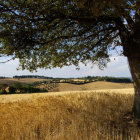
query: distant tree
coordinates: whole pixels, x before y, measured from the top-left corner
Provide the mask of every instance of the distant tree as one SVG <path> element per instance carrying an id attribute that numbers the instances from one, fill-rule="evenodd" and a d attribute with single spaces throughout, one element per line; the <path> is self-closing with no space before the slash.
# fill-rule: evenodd
<path id="1" fill-rule="evenodd" d="M 9 86 L 6 84 L 0 84 L 0 90 L 2 90 L 6 88 L 7 87 Z"/>
<path id="2" fill-rule="evenodd" d="M 7 94 L 7 91 L 5 89 L 1 89 L 3 90 L 0 90 L 0 94 Z"/>
<path id="3" fill-rule="evenodd" d="M 0 75 L 0 79 L 5 79 L 7 77 L 1 77 Z"/>
<path id="4" fill-rule="evenodd" d="M 0 51 L 0 56 L 13 56 L 13 59 L 19 58 L 21 68 L 24 69 L 35 70 L 38 68 L 47 68 L 67 66 L 72 64 L 78 66 L 79 62 L 86 63 L 88 60 L 97 64 L 101 68 L 105 67 L 107 62 L 109 61 L 110 50 L 116 49 L 117 46 L 122 46 L 123 50 L 120 54 L 123 53 L 128 59 L 131 73 L 133 78 L 135 89 L 134 113 L 135 117 L 140 119 L 140 0 L 70 0 L 15 0 L 0 0 L 0 40 L 1 44 Z"/>
<path id="5" fill-rule="evenodd" d="M 18 82 L 17 82 L 13 84 L 13 87 L 17 90 L 23 89 L 22 88 L 22 84 Z"/>
<path id="6" fill-rule="evenodd" d="M 16 88 L 12 86 L 9 86 L 9 93 L 12 94 L 16 92 Z"/>

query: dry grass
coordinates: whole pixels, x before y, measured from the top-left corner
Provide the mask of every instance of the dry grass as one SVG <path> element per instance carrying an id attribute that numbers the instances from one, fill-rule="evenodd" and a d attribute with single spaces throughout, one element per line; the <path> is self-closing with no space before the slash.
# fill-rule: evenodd
<path id="1" fill-rule="evenodd" d="M 84 79 L 69 79 L 68 82 L 70 80 L 78 82 L 84 82 L 86 80 Z M 62 79 L 64 80 L 60 80 L 60 82 L 64 82 L 68 80 L 66 79 Z"/>
<path id="2" fill-rule="evenodd" d="M 49 80 L 48 79 L 44 79 L 30 78 L 23 78 L 19 79 L 11 78 L 7 78 L 3 79 L 0 79 L 0 84 L 6 84 L 11 85 L 16 82 L 19 82 L 25 84 L 30 84 L 34 82 L 45 81 Z"/>
<path id="3" fill-rule="evenodd" d="M 48 93 L 52 96 L 44 96 L 40 97 L 39 94 L 33 94 L 39 97 L 36 99 L 34 95 L 34 100 L 25 100 L 6 103 L 0 103 L 0 120 L 0 140 L 130 140 L 139 140 L 140 138 L 138 129 L 129 116 L 123 116 L 127 113 L 131 111 L 133 104 L 133 94 L 121 94 L 105 92 L 100 92 L 90 91 L 88 92 L 68 92 L 69 94 L 63 92 L 62 94 L 58 94 Z"/>
<path id="4" fill-rule="evenodd" d="M 130 84 L 126 83 L 120 83 L 106 82 L 96 81 L 98 82 L 94 82 L 86 84 L 79 85 L 66 83 L 59 83 L 59 87 L 58 87 L 52 90 L 55 91 L 82 91 L 86 90 L 85 91 L 89 90 L 93 90 L 108 89 L 120 89 L 129 88 L 133 88 L 133 84 L 131 82 Z"/>
<path id="5" fill-rule="evenodd" d="M 31 93 L 27 94 L 29 93 L 22 94 L 24 93 L 20 94 L 12 94 L 4 95 L 0 95 L 0 103 L 7 103 L 21 101 L 28 101 L 26 100 L 30 101 L 38 99 L 39 97 L 54 96 L 74 96 L 78 94 L 78 95 L 83 94 L 98 93 L 107 93 L 112 94 L 110 93 L 123 94 L 132 94 L 133 96 L 134 92 L 134 89 L 132 88 L 126 88 L 124 89 L 109 89 L 95 90 L 81 91 L 83 92 L 79 91 L 70 91 L 54 92 L 38 93 Z"/>

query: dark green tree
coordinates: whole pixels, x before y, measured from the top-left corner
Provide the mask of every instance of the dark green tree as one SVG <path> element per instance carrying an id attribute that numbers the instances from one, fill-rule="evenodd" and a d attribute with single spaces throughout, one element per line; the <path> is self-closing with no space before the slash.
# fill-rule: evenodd
<path id="1" fill-rule="evenodd" d="M 78 66 L 79 62 L 87 63 L 89 61 L 97 64 L 101 68 L 103 68 L 109 60 L 110 50 L 114 49 L 118 46 L 122 46 L 124 52 L 120 52 L 128 58 L 131 73 L 133 78 L 135 89 L 135 98 L 133 111 L 135 116 L 140 119 L 140 0 L 72 0 L 17 0 L 15 1 L 11 0 L 0 0 L 0 40 L 1 44 L 0 51 L 0 56 L 12 56 L 12 59 L 18 58 L 22 69 L 36 70 L 38 68 L 49 68 L 67 66 L 72 64 Z"/>
<path id="2" fill-rule="evenodd" d="M 12 86 L 9 86 L 9 93 L 12 94 L 16 92 L 16 88 Z"/>
<path id="3" fill-rule="evenodd" d="M 5 88 L 9 86 L 6 84 L 0 84 L 0 90 L 7 89 Z"/>
<path id="4" fill-rule="evenodd" d="M 22 85 L 21 83 L 17 82 L 12 85 L 16 90 L 21 90 L 23 86 Z"/>
<path id="5" fill-rule="evenodd" d="M 6 89 L 8 86 L 7 84 L 0 84 L 0 94 L 6 94 L 6 92 L 7 94 Z"/>

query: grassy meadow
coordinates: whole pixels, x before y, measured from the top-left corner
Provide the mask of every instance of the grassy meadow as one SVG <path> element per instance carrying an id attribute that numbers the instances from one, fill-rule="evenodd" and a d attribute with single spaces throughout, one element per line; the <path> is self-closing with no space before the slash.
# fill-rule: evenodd
<path id="1" fill-rule="evenodd" d="M 0 140 L 140 140 L 140 131 L 137 126 L 133 120 L 133 117 L 130 112 L 131 112 L 133 106 L 134 90 L 132 84 L 123 84 L 107 82 L 94 82 L 90 83 L 81 85 L 77 85 L 65 83 L 59 83 L 59 87 L 55 88 L 50 92 L 43 93 L 23 94 L 16 94 L 0 95 L 0 135 Z"/>

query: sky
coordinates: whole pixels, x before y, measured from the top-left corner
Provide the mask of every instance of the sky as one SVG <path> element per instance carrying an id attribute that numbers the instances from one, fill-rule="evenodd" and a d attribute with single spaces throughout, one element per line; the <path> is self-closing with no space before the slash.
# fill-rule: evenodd
<path id="1" fill-rule="evenodd" d="M 57 77 L 68 78 L 73 78 L 89 76 L 105 76 L 122 77 L 131 77 L 131 76 L 128 65 L 127 58 L 123 56 L 114 56 L 116 57 L 111 57 L 111 62 L 108 63 L 106 68 L 103 69 L 105 70 L 100 70 L 97 66 L 90 63 L 86 66 L 83 65 L 85 64 L 80 63 L 79 66 L 80 66 L 80 70 L 76 70 L 76 67 L 74 66 L 69 66 L 61 68 L 54 68 L 50 70 L 51 69 L 44 70 L 46 69 L 38 69 L 38 71 L 32 73 L 27 70 L 21 71 L 23 70 L 18 70 L 17 72 L 16 68 L 17 68 L 19 63 L 18 60 L 19 59 L 13 60 L 3 64 L 1 62 L 0 67 L 0 76 L 11 77 L 15 76 L 16 75 L 37 75 L 50 77 L 59 78 Z M 2 61 L 1 58 L 0 61 Z"/>

